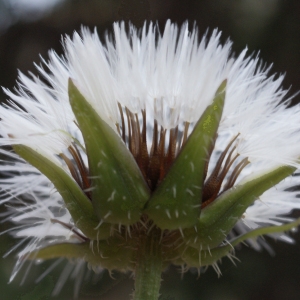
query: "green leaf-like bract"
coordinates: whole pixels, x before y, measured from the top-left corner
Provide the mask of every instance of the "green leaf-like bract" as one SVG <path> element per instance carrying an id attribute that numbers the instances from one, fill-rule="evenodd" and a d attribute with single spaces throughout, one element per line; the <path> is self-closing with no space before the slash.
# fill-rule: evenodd
<path id="1" fill-rule="evenodd" d="M 171 230 L 181 228 L 187 228 L 195 225 L 199 217 L 202 198 L 202 192 L 205 168 L 210 150 L 213 144 L 222 114 L 225 96 L 226 81 L 224 81 L 218 89 L 212 103 L 205 111 L 195 126 L 186 143 L 181 150 L 170 169 L 163 180 L 153 194 L 147 206 L 146 212 L 155 223 L 162 229 L 167 229 Z"/>
<path id="2" fill-rule="evenodd" d="M 278 233 L 290 230 L 299 226 L 300 222 L 300 219 L 297 219 L 296 221 L 286 224 L 278 226 L 271 226 L 259 228 L 251 231 L 243 235 L 242 235 L 231 241 L 226 245 L 214 248 L 210 250 L 202 250 L 191 247 L 186 248 L 182 255 L 183 261 L 190 267 L 194 267 L 198 268 L 204 266 L 208 266 L 213 264 L 223 257 L 228 255 L 233 249 L 233 247 L 244 241 L 248 239 L 253 239 L 263 235 Z"/>
<path id="3" fill-rule="evenodd" d="M 69 82 L 69 91 L 70 103 L 77 120 L 80 129 L 84 139 L 88 158 L 90 176 L 92 183 L 92 203 L 98 217 L 106 222 L 117 224 L 129 225 L 138 221 L 141 215 L 142 210 L 149 197 L 149 190 L 139 169 L 132 155 L 126 147 L 118 134 L 105 122 L 101 118 L 76 87 L 70 79 Z"/>
<path id="4" fill-rule="evenodd" d="M 75 181 L 71 177 L 66 171 L 49 159 L 29 147 L 22 145 L 14 145 L 13 147 L 16 153 L 29 163 L 35 167 L 51 181 L 61 196 L 76 225 L 88 238 L 97 240 L 102 239 L 106 239 L 109 235 L 111 225 L 107 224 L 102 224 L 98 230 L 95 229 L 98 225 L 100 221 L 94 212 L 92 204 Z"/>
<path id="5" fill-rule="evenodd" d="M 123 241 L 116 238 L 111 238 L 107 241 L 96 242 L 92 245 L 88 242 L 78 244 L 72 243 L 64 243 L 48 246 L 30 253 L 26 258 L 29 259 L 50 259 L 63 257 L 69 259 L 81 259 L 87 262 L 93 267 L 101 267 L 110 270 L 134 270 L 134 265 L 133 260 L 135 251 L 129 247 L 122 247 Z"/>
<path id="6" fill-rule="evenodd" d="M 202 210 L 200 218 L 195 228 L 185 229 L 184 232 L 185 240 L 191 247 L 206 249 L 218 246 L 226 237 L 226 236 L 250 205 L 252 205 L 254 201 L 266 191 L 271 188 L 290 175 L 297 169 L 290 166 L 280 166 L 280 167 L 246 182 L 236 186 L 220 195 L 216 200 Z"/>

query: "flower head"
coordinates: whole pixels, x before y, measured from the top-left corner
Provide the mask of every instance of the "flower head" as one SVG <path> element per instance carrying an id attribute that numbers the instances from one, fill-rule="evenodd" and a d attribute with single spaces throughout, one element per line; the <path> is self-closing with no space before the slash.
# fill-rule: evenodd
<path id="1" fill-rule="evenodd" d="M 299 106 L 288 107 L 287 91 L 281 88 L 283 76 L 268 76 L 269 70 L 254 56 L 246 57 L 247 49 L 235 58 L 231 53 L 231 42 L 220 45 L 220 32 L 214 30 L 209 38 L 206 34 L 198 43 L 198 32 L 195 28 L 190 33 L 187 23 L 180 28 L 168 21 L 162 34 L 152 22 L 139 32 L 131 25 L 127 34 L 124 23 L 114 25 L 114 37 L 106 37 L 105 43 L 101 43 L 96 32 L 82 31 L 64 39 L 65 56 L 60 57 L 53 51 L 49 52 L 50 60 L 37 67 L 41 77 L 20 75 L 18 85 L 14 92 L 4 89 L 10 100 L 0 107 L 0 137 L 1 152 L 5 157 L 0 168 L 5 177 L 0 183 L 3 204 L 8 204 L 8 218 L 16 225 L 11 232 L 16 238 L 21 239 L 17 263 L 11 278 L 12 280 L 26 259 L 76 258 L 81 267 L 86 262 L 97 272 L 104 268 L 110 270 L 135 271 L 141 240 L 152 231 L 159 233 L 163 266 L 170 264 L 198 268 L 212 264 L 218 271 L 217 261 L 224 256 L 231 256 L 231 247 L 246 239 L 255 249 L 265 245 L 260 238 L 252 240 L 263 234 L 275 234 L 285 241 L 292 241 L 287 235 L 276 233 L 293 228 L 298 224 L 285 215 L 300 207 L 296 192 L 287 189 L 295 184 L 297 177 L 291 176 L 299 166 L 300 144 Z M 14 152 L 7 150 L 6 146 L 13 146 Z"/>

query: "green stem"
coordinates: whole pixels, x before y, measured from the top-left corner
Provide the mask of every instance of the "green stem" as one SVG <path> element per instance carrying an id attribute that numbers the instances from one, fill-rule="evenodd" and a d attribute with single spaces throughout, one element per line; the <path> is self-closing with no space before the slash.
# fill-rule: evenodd
<path id="1" fill-rule="evenodd" d="M 160 239 L 160 230 L 154 228 L 149 234 L 145 233 L 141 234 L 140 239 L 140 247 L 138 253 L 137 262 L 135 272 L 135 292 L 132 300 L 157 300 L 159 296 L 159 292 L 161 280 L 162 264 L 162 253 Z"/>

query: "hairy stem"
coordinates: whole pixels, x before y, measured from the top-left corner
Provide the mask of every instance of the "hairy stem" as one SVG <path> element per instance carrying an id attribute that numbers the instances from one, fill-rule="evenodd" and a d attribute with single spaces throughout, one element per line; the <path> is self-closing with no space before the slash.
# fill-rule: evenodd
<path id="1" fill-rule="evenodd" d="M 135 272 L 135 290 L 133 300 L 157 300 L 159 296 L 159 292 L 161 279 L 162 265 L 162 253 L 160 241 L 160 232 L 157 228 L 153 228 L 149 233 L 143 232 L 140 236 L 140 247 L 138 253 L 137 262 Z"/>

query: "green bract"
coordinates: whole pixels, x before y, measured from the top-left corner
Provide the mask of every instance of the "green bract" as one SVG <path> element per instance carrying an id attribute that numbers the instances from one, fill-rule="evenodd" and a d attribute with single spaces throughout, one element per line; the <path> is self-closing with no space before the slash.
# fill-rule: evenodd
<path id="1" fill-rule="evenodd" d="M 211 105 L 205 111 L 195 126 L 187 141 L 167 174 L 159 186 L 154 192 L 147 206 L 146 212 L 161 229 L 170 229 L 187 228 L 195 225 L 200 215 L 200 210 L 205 169 L 209 156 L 209 151 L 212 147 L 222 114 L 225 96 L 226 80 L 220 86 Z"/>
<path id="2" fill-rule="evenodd" d="M 78 244 L 64 243 L 50 246 L 42 249 L 36 253 L 32 253 L 29 258 L 36 259 L 51 259 L 55 258 L 64 257 L 70 259 L 83 259 L 93 267 L 100 267 L 105 268 L 111 270 L 134 270 L 134 258 L 135 252 L 128 247 L 124 248 L 120 247 L 121 240 L 114 238 L 110 238 L 109 242 L 105 241 L 101 241 L 92 245 L 88 242 Z"/>
<path id="3" fill-rule="evenodd" d="M 239 185 L 225 192 L 203 210 L 199 219 L 195 227 L 184 230 L 184 239 L 190 246 L 203 249 L 210 249 L 219 245 L 224 239 L 249 206 L 253 204 L 254 201 L 266 191 L 294 172 L 295 168 L 287 166 L 282 166 L 275 169 L 254 179 Z"/>
<path id="4" fill-rule="evenodd" d="M 181 256 L 183 261 L 190 267 L 194 267 L 197 268 L 214 264 L 223 257 L 228 255 L 232 251 L 233 247 L 244 241 L 248 239 L 254 239 L 260 236 L 270 234 L 282 232 L 290 230 L 300 225 L 300 219 L 295 221 L 288 224 L 277 226 L 272 226 L 256 229 L 245 234 L 229 242 L 224 245 L 212 248 L 207 250 L 197 249 L 193 247 L 188 247 L 183 251 Z"/>
<path id="5" fill-rule="evenodd" d="M 141 212 L 145 204 L 149 197 L 149 190 L 134 159 L 120 138 L 116 133 L 109 125 L 105 123 L 92 107 L 81 94 L 70 79 L 69 84 L 69 90 L 70 102 L 77 121 L 85 142 L 86 149 L 89 165 L 90 178 L 92 182 L 92 201 L 95 212 L 100 219 L 115 224 L 129 225 L 137 222 L 141 216 Z"/>
<path id="6" fill-rule="evenodd" d="M 52 161 L 27 146 L 19 145 L 15 145 L 14 148 L 15 152 L 19 154 L 22 158 L 35 167 L 51 181 L 64 200 L 66 206 L 78 228 L 90 239 L 104 239 L 109 237 L 109 231 L 110 225 L 103 223 L 101 229 L 95 230 L 99 223 L 99 221 L 93 209 L 91 202 L 84 194 L 75 181 L 60 167 Z"/>

